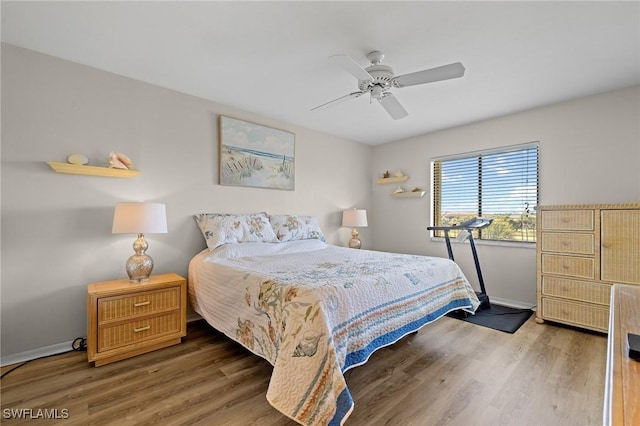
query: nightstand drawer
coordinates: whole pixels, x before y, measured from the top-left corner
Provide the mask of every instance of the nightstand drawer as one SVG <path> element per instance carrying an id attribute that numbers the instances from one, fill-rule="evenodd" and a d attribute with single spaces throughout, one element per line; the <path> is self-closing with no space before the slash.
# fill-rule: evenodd
<path id="1" fill-rule="evenodd" d="M 552 296 L 599 304 L 605 306 L 609 306 L 611 287 L 610 285 L 593 282 L 588 282 L 549 276 L 542 276 L 542 294 L 545 296 Z"/>
<path id="2" fill-rule="evenodd" d="M 594 279 L 595 274 L 594 267 L 594 258 L 554 255 L 542 254 L 542 274 L 549 274 L 562 275 L 580 278 Z"/>
<path id="3" fill-rule="evenodd" d="M 181 329 L 180 316 L 180 311 L 176 311 L 165 314 L 110 326 L 98 327 L 98 352 L 109 350 L 167 334 L 175 333 L 179 333 Z"/>
<path id="4" fill-rule="evenodd" d="M 594 238 L 594 234 L 580 233 L 563 233 L 543 232 L 541 244 L 542 251 L 547 251 L 563 253 L 581 254 L 592 255 L 595 253 Z"/>
<path id="5" fill-rule="evenodd" d="M 542 230 L 563 230 L 594 231 L 594 214 L 592 210 L 550 210 L 541 212 L 541 218 Z"/>
<path id="6" fill-rule="evenodd" d="M 102 298 L 98 300 L 98 324 L 102 324 L 114 321 L 123 320 L 134 317 L 178 309 L 180 306 L 180 287 L 176 286 L 171 288 L 133 293 L 126 295 Z"/>
<path id="7" fill-rule="evenodd" d="M 563 323 L 569 323 L 578 326 L 606 332 L 608 328 L 609 312 L 609 308 L 578 303 L 568 302 L 542 297 L 542 317 L 552 321 L 556 320 Z"/>

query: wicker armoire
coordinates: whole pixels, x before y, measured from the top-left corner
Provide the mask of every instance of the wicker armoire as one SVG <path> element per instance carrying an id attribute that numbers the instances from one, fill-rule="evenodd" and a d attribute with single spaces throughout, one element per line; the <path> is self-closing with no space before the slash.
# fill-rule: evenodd
<path id="1" fill-rule="evenodd" d="M 640 285 L 640 203 L 623 204 L 569 205 L 537 206 L 537 302 L 536 321 L 542 324 L 545 320 L 607 333 L 608 328 L 611 287 L 615 283 Z"/>

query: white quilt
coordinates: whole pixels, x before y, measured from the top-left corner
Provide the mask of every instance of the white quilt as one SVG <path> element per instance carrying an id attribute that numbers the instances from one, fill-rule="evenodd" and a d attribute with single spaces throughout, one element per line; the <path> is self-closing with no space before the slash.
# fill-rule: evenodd
<path id="1" fill-rule="evenodd" d="M 342 374 L 348 369 L 364 363 L 376 349 L 388 345 L 453 310 L 463 309 L 473 313 L 479 303 L 473 290 L 457 265 L 449 259 L 349 249 L 328 245 L 318 240 L 303 240 L 284 243 L 248 243 L 223 245 L 211 252 L 207 249 L 195 256 L 189 265 L 189 292 L 192 306 L 209 324 L 271 363 L 274 367 L 267 394 L 268 401 L 282 413 L 304 425 L 343 424 L 353 408 L 353 402 Z"/>

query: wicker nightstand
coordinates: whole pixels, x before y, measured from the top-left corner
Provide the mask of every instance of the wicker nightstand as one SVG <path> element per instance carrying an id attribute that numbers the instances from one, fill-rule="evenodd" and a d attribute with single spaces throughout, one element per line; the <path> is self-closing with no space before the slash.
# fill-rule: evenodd
<path id="1" fill-rule="evenodd" d="M 87 336 L 88 362 L 94 362 L 96 367 L 179 343 L 186 334 L 186 279 L 176 274 L 171 273 L 151 276 L 147 283 L 132 283 L 127 279 L 93 283 L 88 285 L 87 294 L 88 331 Z"/>

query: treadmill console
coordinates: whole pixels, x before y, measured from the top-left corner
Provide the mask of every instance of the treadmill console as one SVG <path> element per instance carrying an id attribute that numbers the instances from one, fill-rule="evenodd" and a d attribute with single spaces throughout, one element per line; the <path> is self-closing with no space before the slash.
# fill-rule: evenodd
<path id="1" fill-rule="evenodd" d="M 457 225 L 456 228 L 473 229 L 482 229 L 488 226 L 492 223 L 493 219 L 494 218 L 477 217 L 472 219 L 465 221 Z"/>

